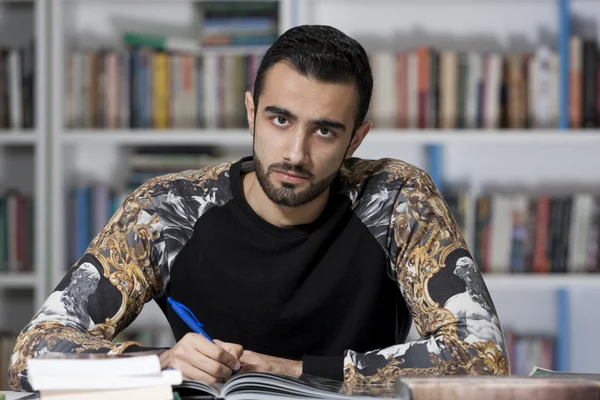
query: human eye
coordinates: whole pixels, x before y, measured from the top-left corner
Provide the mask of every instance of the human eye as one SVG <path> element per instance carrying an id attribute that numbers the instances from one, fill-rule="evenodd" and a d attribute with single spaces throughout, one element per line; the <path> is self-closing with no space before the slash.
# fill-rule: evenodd
<path id="1" fill-rule="evenodd" d="M 281 116 L 276 116 L 272 118 L 272 121 L 275 126 L 280 127 L 282 128 L 287 126 L 288 122 L 288 121 L 285 117 Z"/>
<path id="2" fill-rule="evenodd" d="M 322 137 L 327 138 L 333 138 L 335 135 L 336 134 L 332 131 L 326 128 L 318 128 L 316 131 L 317 134 Z"/>

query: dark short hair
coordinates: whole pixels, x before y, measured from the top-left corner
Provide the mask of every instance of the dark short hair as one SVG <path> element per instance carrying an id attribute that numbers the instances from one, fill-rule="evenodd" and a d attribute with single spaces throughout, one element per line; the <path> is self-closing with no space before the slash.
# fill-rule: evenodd
<path id="1" fill-rule="evenodd" d="M 357 89 L 359 101 L 354 130 L 365 120 L 369 107 L 373 86 L 373 79 L 368 57 L 366 52 L 359 42 L 333 27 L 322 25 L 302 25 L 290 29 L 283 33 L 266 52 L 258 69 L 254 86 L 253 101 L 258 110 L 258 100 L 263 88 L 266 75 L 270 68 L 278 62 L 285 62 L 301 74 L 325 82 L 349 82 L 354 83 Z"/>

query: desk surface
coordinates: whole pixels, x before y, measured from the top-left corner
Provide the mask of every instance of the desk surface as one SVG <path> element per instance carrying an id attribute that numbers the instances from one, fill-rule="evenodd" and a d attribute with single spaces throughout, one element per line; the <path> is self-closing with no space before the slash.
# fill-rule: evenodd
<path id="1" fill-rule="evenodd" d="M 23 397 L 27 396 L 32 393 L 22 392 L 2 391 L 0 391 L 0 394 L 5 394 L 6 396 L 6 400 L 14 400 L 19 399 Z"/>

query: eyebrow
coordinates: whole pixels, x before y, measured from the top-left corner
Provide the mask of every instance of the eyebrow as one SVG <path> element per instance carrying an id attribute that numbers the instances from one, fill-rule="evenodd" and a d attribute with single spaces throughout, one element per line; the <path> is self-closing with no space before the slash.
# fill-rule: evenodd
<path id="1" fill-rule="evenodd" d="M 324 118 L 320 119 L 312 120 L 310 122 L 315 125 L 326 127 L 331 129 L 335 129 L 339 130 L 346 131 L 346 126 L 342 123 L 338 121 L 337 121 Z M 290 111 L 280 107 L 274 106 L 266 106 L 264 110 L 266 112 L 281 115 L 288 118 L 293 121 L 297 121 L 298 117 Z"/>

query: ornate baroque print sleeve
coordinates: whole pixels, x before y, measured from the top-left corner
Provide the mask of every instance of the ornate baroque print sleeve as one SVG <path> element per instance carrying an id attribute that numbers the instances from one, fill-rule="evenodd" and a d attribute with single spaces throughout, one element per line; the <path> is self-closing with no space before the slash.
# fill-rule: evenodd
<path id="1" fill-rule="evenodd" d="M 362 200 L 367 206 L 356 204 L 357 213 L 369 214 L 363 220 L 389 254 L 390 260 L 389 274 L 395 279 L 413 317 L 420 339 L 361 354 L 347 349 L 344 359 L 344 378 L 347 383 L 391 383 L 400 375 L 480 374 L 491 375 L 508 375 L 509 368 L 503 333 L 496 311 L 481 274 L 446 203 L 429 176 L 423 171 L 409 164 L 393 160 L 367 161 L 351 161 L 347 174 L 350 190 L 362 191 Z"/>
<path id="2" fill-rule="evenodd" d="M 69 271 L 27 326 L 20 332 L 9 366 L 9 381 L 14 390 L 30 390 L 26 367 L 27 359 L 49 352 L 97 352 L 117 354 L 139 344 L 134 342 L 116 343 L 112 342 L 115 336 L 130 324 L 142 310 L 144 303 L 163 295 L 169 275 L 169 266 L 176 253 L 192 234 L 194 222 L 202 212 L 215 204 L 213 184 L 228 166 L 224 165 L 187 173 L 173 174 L 151 179 L 129 196 L 103 229 L 89 245 L 84 255 Z"/>

